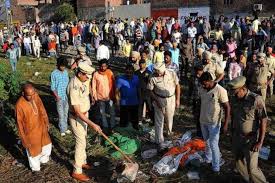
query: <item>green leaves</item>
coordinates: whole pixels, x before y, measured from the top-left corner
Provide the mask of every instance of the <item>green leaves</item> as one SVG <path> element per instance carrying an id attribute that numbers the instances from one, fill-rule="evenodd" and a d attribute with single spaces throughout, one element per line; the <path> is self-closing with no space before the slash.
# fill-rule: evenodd
<path id="1" fill-rule="evenodd" d="M 74 12 L 74 7 L 71 5 L 67 3 L 62 3 L 64 4 L 59 5 L 56 10 L 55 13 L 54 18 L 56 22 L 64 21 L 66 22 L 75 20 L 76 16 Z"/>
<path id="2" fill-rule="evenodd" d="M 20 91 L 20 86 L 22 82 L 21 75 L 19 72 L 12 72 L 10 68 L 7 64 L 1 63 L 0 64 L 0 100 L 12 100 L 17 98 Z"/>

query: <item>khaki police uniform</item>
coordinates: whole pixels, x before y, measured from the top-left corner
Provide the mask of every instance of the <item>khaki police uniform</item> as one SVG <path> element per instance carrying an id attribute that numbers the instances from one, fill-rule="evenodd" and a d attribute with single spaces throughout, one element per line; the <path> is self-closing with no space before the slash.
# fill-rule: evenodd
<path id="1" fill-rule="evenodd" d="M 213 80 L 217 80 L 215 79 L 220 75 L 224 73 L 224 71 L 217 63 L 211 62 L 208 64 L 204 65 L 203 71 L 205 72 L 209 72 L 211 75 Z"/>
<path id="2" fill-rule="evenodd" d="M 157 98 L 157 99 L 160 104 L 160 108 L 156 103 L 156 101 L 153 101 L 154 113 L 155 122 L 156 144 L 160 144 L 164 142 L 163 131 L 164 122 L 166 122 L 168 126 L 168 135 L 172 134 L 173 118 L 175 110 L 175 95 L 176 87 L 179 83 L 179 80 L 175 72 L 171 71 L 165 69 L 165 73 L 164 76 L 159 77 L 155 76 L 151 77 L 147 86 L 147 89 L 151 90 Z"/>
<path id="3" fill-rule="evenodd" d="M 74 136 L 76 140 L 75 149 L 75 157 L 74 172 L 78 174 L 82 174 L 82 165 L 87 163 L 86 160 L 87 156 L 86 155 L 86 144 L 87 128 L 87 124 L 77 117 L 76 117 L 72 106 L 79 105 L 80 109 L 80 111 L 88 117 L 88 112 L 90 108 L 90 97 L 89 99 L 90 89 L 89 84 L 90 84 L 89 80 L 85 82 L 81 82 L 76 75 L 70 81 L 67 90 L 69 100 L 70 108 L 69 120 L 71 125 Z M 93 69 L 93 68 L 89 66 L 86 64 L 84 64 L 84 69 L 88 66 L 88 69 Z M 83 68 L 83 64 L 80 64 L 78 67 Z"/>
<path id="4" fill-rule="evenodd" d="M 269 70 L 267 65 L 266 64 L 262 65 L 256 62 L 257 63 L 252 63 L 247 73 L 247 79 L 248 89 L 258 94 L 261 94 L 262 97 L 265 102 L 266 97 L 268 76 Z"/>
<path id="5" fill-rule="evenodd" d="M 273 81 L 274 83 L 274 77 L 273 77 L 275 70 L 275 57 L 274 57 L 270 55 L 270 56 L 267 57 L 267 63 L 269 71 L 268 75 L 268 79 L 270 80 L 269 88 L 270 94 L 271 97 L 273 94 L 273 90 L 274 86 Z"/>
<path id="6" fill-rule="evenodd" d="M 262 172 L 258 166 L 258 160 L 259 152 L 252 151 L 253 147 L 257 141 L 260 126 L 259 121 L 262 119 L 267 118 L 267 113 L 265 108 L 265 104 L 262 97 L 248 90 L 248 92 L 243 100 L 239 100 L 234 96 L 231 101 L 232 116 L 233 138 L 233 151 L 235 158 L 236 163 L 236 167 L 238 171 L 247 182 L 262 183 L 266 182 L 266 179 Z M 245 84 L 245 77 L 241 76 L 233 80 L 228 84 L 231 88 L 235 89 L 241 87 Z"/>

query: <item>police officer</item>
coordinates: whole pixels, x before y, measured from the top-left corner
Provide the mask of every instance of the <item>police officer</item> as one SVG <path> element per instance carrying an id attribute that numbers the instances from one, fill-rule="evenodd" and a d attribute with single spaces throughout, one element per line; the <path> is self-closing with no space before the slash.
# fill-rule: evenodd
<path id="1" fill-rule="evenodd" d="M 267 118 L 267 114 L 264 101 L 263 101 L 262 97 L 248 90 L 245 84 L 247 79 L 243 76 L 239 76 L 227 84 L 231 88 L 232 100 L 231 99 L 232 119 L 233 149 L 234 156 L 235 154 L 236 167 L 238 171 L 247 182 L 262 183 L 266 182 L 265 177 L 262 172 L 258 167 L 258 162 L 259 150 L 261 149 L 264 139 L 266 130 Z"/>
<path id="2" fill-rule="evenodd" d="M 213 80 L 217 83 L 221 81 L 224 77 L 224 71 L 216 62 L 215 64 L 213 60 L 212 59 L 212 53 L 208 51 L 204 51 L 202 57 L 203 55 L 203 71 L 205 72 L 209 72 L 211 75 Z"/>
<path id="3" fill-rule="evenodd" d="M 273 93 L 273 89 L 274 85 L 273 85 L 275 73 L 275 57 L 273 56 L 272 55 L 272 51 L 273 51 L 272 47 L 268 46 L 267 49 L 266 56 L 267 54 L 267 63 L 269 71 L 268 76 L 268 84 L 270 97 L 272 97 Z"/>
<path id="4" fill-rule="evenodd" d="M 172 131 L 173 122 L 173 118 L 175 110 L 175 108 L 180 106 L 180 89 L 179 80 L 175 72 L 167 70 L 164 63 L 156 63 L 154 66 L 155 73 L 149 80 L 147 87 L 150 91 L 153 102 L 155 123 L 156 142 L 162 149 L 164 141 L 163 132 L 163 127 L 165 121 L 168 127 L 168 135 L 171 135 Z"/>
<path id="5" fill-rule="evenodd" d="M 247 83 L 248 89 L 262 96 L 264 101 L 265 101 L 266 97 L 268 80 L 268 75 L 269 71 L 268 67 L 266 63 L 266 54 L 262 53 L 258 53 L 257 56 L 257 58 L 258 62 L 252 63 L 247 72 L 246 79 L 247 77 Z"/>
<path id="6" fill-rule="evenodd" d="M 71 125 L 74 136 L 76 140 L 75 149 L 75 159 L 74 170 L 72 174 L 72 177 L 80 181 L 88 181 L 90 178 L 82 173 L 82 168 L 86 169 L 90 169 L 92 167 L 86 163 L 86 145 L 87 127 L 88 125 L 94 129 L 95 131 L 100 132 L 101 128 L 90 120 L 88 118 L 88 112 L 90 108 L 90 97 L 89 99 L 90 89 L 90 80 L 89 78 L 94 71 L 94 68 L 85 63 L 80 62 L 76 70 L 76 74 L 70 81 L 67 91 L 69 100 L 70 108 L 69 120 Z"/>

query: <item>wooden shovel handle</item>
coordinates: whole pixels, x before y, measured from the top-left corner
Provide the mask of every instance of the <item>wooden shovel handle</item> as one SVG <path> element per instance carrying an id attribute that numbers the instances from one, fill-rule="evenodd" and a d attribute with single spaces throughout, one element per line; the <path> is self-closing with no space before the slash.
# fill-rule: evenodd
<path id="1" fill-rule="evenodd" d="M 98 133 L 103 136 L 115 149 L 121 153 L 128 162 L 133 163 L 133 162 L 123 151 L 110 140 L 102 131 Z"/>

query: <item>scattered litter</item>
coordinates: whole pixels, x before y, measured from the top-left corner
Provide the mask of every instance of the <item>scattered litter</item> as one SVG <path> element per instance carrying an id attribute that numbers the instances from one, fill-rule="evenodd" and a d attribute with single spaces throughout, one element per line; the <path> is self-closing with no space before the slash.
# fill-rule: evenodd
<path id="1" fill-rule="evenodd" d="M 176 156 L 168 155 L 170 156 L 164 156 L 158 163 L 153 166 L 153 170 L 157 172 L 160 175 L 170 175 L 176 172 L 179 166 L 180 161 L 184 154 L 180 154 Z"/>
<path id="2" fill-rule="evenodd" d="M 27 62 L 26 65 L 31 66 L 31 62 Z"/>
<path id="3" fill-rule="evenodd" d="M 259 156 L 261 159 L 268 160 L 270 153 L 270 146 L 265 146 L 267 147 L 262 147 L 259 152 Z"/>
<path id="4" fill-rule="evenodd" d="M 157 149 L 150 149 L 148 150 L 147 150 L 143 152 L 142 153 L 141 155 L 143 159 L 149 159 L 157 155 L 157 151 L 158 153 Z"/>
<path id="5" fill-rule="evenodd" d="M 122 176 L 117 178 L 117 183 L 125 183 L 130 182 L 128 181 L 130 180 L 125 177 Z"/>
<path id="6" fill-rule="evenodd" d="M 165 142 L 161 143 L 160 147 L 161 145 L 161 149 L 165 149 L 173 147 L 173 142 L 171 141 L 163 141 Z"/>
<path id="7" fill-rule="evenodd" d="M 187 174 L 188 179 L 191 180 L 199 180 L 200 179 L 199 174 L 198 172 L 194 171 L 189 171 Z"/>
<path id="8" fill-rule="evenodd" d="M 100 162 L 95 162 L 92 164 L 96 167 L 100 165 Z"/>
<path id="9" fill-rule="evenodd" d="M 196 162 L 202 163 L 203 161 L 203 157 L 202 159 L 201 154 L 200 156 L 198 152 L 193 153 L 195 154 L 191 154 L 187 157 L 189 158 L 184 162 L 184 166 L 185 166 L 192 161 L 193 163 L 195 160 L 199 160 Z"/>
<path id="10" fill-rule="evenodd" d="M 176 141 L 176 145 L 178 146 L 182 146 L 186 143 L 192 139 L 192 132 L 190 131 L 186 131 L 188 132 L 185 132 L 181 138 Z"/>
<path id="11" fill-rule="evenodd" d="M 137 179 L 140 181 L 144 182 L 149 180 L 150 178 L 151 177 L 147 175 L 141 171 L 138 171 L 137 175 Z"/>
<path id="12" fill-rule="evenodd" d="M 34 75 L 35 76 L 37 76 L 41 74 L 39 72 L 35 72 Z"/>

